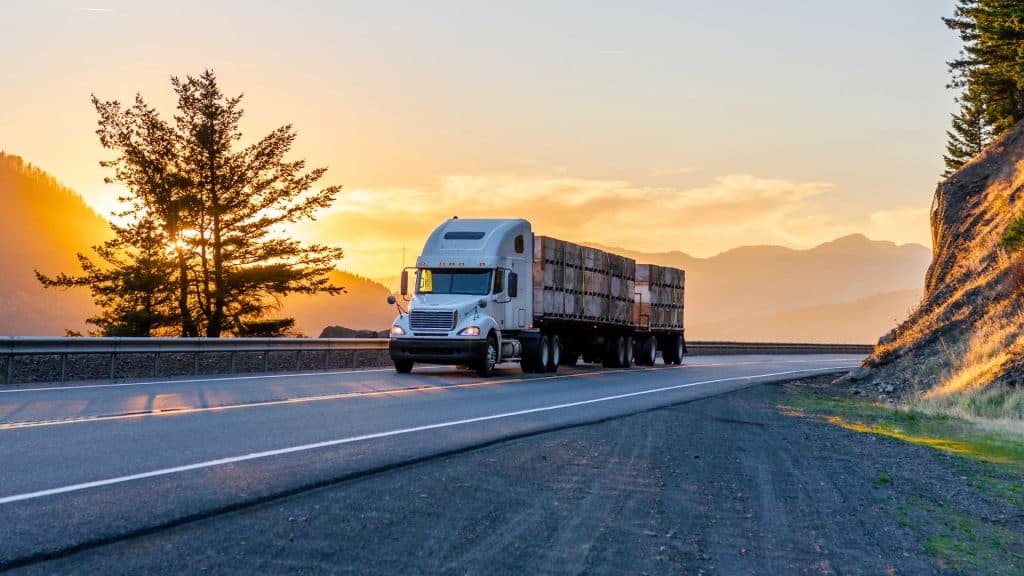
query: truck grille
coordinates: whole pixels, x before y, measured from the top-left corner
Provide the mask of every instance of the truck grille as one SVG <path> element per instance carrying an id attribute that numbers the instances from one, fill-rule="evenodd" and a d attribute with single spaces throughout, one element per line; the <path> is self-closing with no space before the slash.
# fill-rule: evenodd
<path id="1" fill-rule="evenodd" d="M 410 315 L 410 323 L 413 330 L 436 330 L 451 331 L 455 326 L 455 315 L 454 311 L 411 310 Z"/>

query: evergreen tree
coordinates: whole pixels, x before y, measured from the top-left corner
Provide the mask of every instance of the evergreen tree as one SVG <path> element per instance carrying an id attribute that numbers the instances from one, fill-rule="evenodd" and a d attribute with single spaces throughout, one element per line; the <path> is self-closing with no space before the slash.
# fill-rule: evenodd
<path id="1" fill-rule="evenodd" d="M 942 176 L 947 177 L 958 170 L 965 164 L 984 149 L 992 141 L 992 127 L 987 123 L 984 103 L 978 98 L 969 96 L 958 98 L 961 109 L 958 114 L 952 114 L 952 130 L 947 131 L 948 142 L 946 146 L 947 154 L 943 156 L 947 171 Z"/>
<path id="2" fill-rule="evenodd" d="M 960 96 L 961 112 L 953 117 L 953 130 L 949 132 L 946 161 L 947 175 L 971 158 L 963 155 L 973 150 L 981 151 L 975 144 L 988 141 L 1004 133 L 1024 117 L 1024 3 L 1019 0 L 959 0 L 952 17 L 943 19 L 946 26 L 957 33 L 963 43 L 963 48 L 958 58 L 947 63 L 952 76 L 949 87 L 963 90 Z"/>
<path id="3" fill-rule="evenodd" d="M 81 253 L 77 255 L 83 274 L 75 276 L 62 273 L 53 278 L 35 271 L 37 279 L 46 287 L 68 288 L 75 287 L 87 287 L 102 310 L 100 314 L 86 321 L 98 327 L 97 336 L 149 336 L 176 325 L 178 320 L 173 308 L 174 294 L 168 288 L 174 267 L 173 262 L 166 257 L 167 239 L 151 219 L 142 218 L 126 226 L 110 225 L 116 235 L 113 239 L 92 248 L 102 258 L 102 264 L 97 264 Z"/>
<path id="4" fill-rule="evenodd" d="M 283 226 L 315 218 L 315 212 L 332 204 L 341 187 L 313 188 L 327 170 L 323 168 L 307 170 L 304 161 L 285 160 L 297 135 L 290 124 L 277 129 L 250 146 L 240 147 L 241 96 L 227 98 L 220 90 L 212 70 L 197 77 L 170 80 L 179 100 L 173 122 L 166 122 L 138 95 L 132 107 L 92 98 L 99 117 L 98 135 L 102 146 L 117 153 L 116 158 L 100 163 L 113 171 L 107 181 L 123 184 L 130 192 L 121 199 L 126 209 L 115 216 L 128 224 L 114 226 L 116 239 L 95 248 L 105 262 L 101 266 L 80 255 L 83 275 L 36 276 L 46 286 L 88 286 L 104 313 L 91 321 L 107 333 L 147 334 L 173 325 L 181 335 L 218 337 L 227 331 L 240 335 L 284 333 L 293 325 L 292 319 L 266 319 L 267 313 L 279 307 L 280 297 L 292 293 L 343 293 L 343 288 L 331 284 L 327 276 L 343 251 L 323 245 L 305 245 L 284 235 Z"/>

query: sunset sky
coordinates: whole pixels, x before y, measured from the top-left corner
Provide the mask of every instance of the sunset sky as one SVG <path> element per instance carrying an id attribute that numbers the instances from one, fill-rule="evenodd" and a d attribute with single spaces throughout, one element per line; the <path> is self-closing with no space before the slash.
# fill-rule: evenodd
<path id="1" fill-rule="evenodd" d="M 214 69 L 227 94 L 245 93 L 243 129 L 252 140 L 283 123 L 293 123 L 300 134 L 292 156 L 330 169 L 323 183 L 345 185 L 337 205 L 295 232 L 303 238 L 342 246 L 347 254 L 341 267 L 372 277 L 397 275 L 405 245 L 411 263 L 429 230 L 446 217 L 527 217 L 539 233 L 645 251 L 679 250 L 705 257 L 744 243 L 807 247 L 856 231 L 875 239 L 929 244 L 927 212 L 938 176 L 952 101 L 945 64 L 957 51 L 956 41 L 939 19 L 952 12 L 953 0 L 836 0 L 609 2 L 311 2 L 205 2 L 15 1 L 0 5 L 0 51 L 6 55 L 0 87 L 0 149 L 22 156 L 56 176 L 105 215 L 115 207 L 116 188 L 105 185 L 91 96 L 128 101 L 139 91 L 170 118 L 175 103 L 168 78 Z"/>

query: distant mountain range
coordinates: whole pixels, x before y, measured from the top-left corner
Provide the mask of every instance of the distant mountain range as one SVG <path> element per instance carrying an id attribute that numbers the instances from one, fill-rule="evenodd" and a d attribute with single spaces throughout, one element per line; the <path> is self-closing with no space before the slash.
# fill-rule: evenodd
<path id="1" fill-rule="evenodd" d="M 628 256 L 638 261 L 686 269 L 686 314 L 687 337 L 691 339 L 710 339 L 857 342 L 872 342 L 893 327 L 920 300 L 925 274 L 931 259 L 931 250 L 918 244 L 896 245 L 892 242 L 871 240 L 859 233 L 837 239 L 804 251 L 776 246 L 748 246 L 736 248 L 709 258 L 696 258 L 681 252 L 646 253 L 592 244 L 597 247 Z"/>
<path id="2" fill-rule="evenodd" d="M 644 262 L 684 268 L 687 273 L 686 306 L 687 337 L 691 339 L 868 342 L 887 331 L 917 302 L 931 256 L 930 249 L 914 244 L 900 246 L 852 234 L 804 251 L 775 246 L 739 247 L 710 258 L 696 258 L 679 251 L 647 253 L 590 244 Z M 96 313 L 86 290 L 45 291 L 33 277 L 34 267 L 47 274 L 78 271 L 75 255 L 104 240 L 110 234 L 106 221 L 87 206 L 79 195 L 17 157 L 0 153 L 0 197 L 5 203 L 0 215 L 0 260 L 6 268 L 0 278 L 0 335 L 62 335 L 66 328 L 86 332 L 85 318 Z M 336 269 L 331 278 L 348 292 L 338 296 L 289 296 L 278 315 L 296 318 L 297 328 L 305 335 L 316 336 L 327 326 L 377 330 L 388 327 L 397 313 L 385 300 L 398 283 L 398 277 L 372 280 Z"/>

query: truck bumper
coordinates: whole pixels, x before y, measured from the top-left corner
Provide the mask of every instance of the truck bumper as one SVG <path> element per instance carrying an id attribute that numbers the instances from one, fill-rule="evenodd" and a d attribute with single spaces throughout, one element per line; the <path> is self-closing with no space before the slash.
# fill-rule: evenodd
<path id="1" fill-rule="evenodd" d="M 446 338 L 396 338 L 389 341 L 389 351 L 392 361 L 411 361 L 424 363 L 469 365 L 482 357 L 487 345 L 487 340 L 469 340 Z"/>

